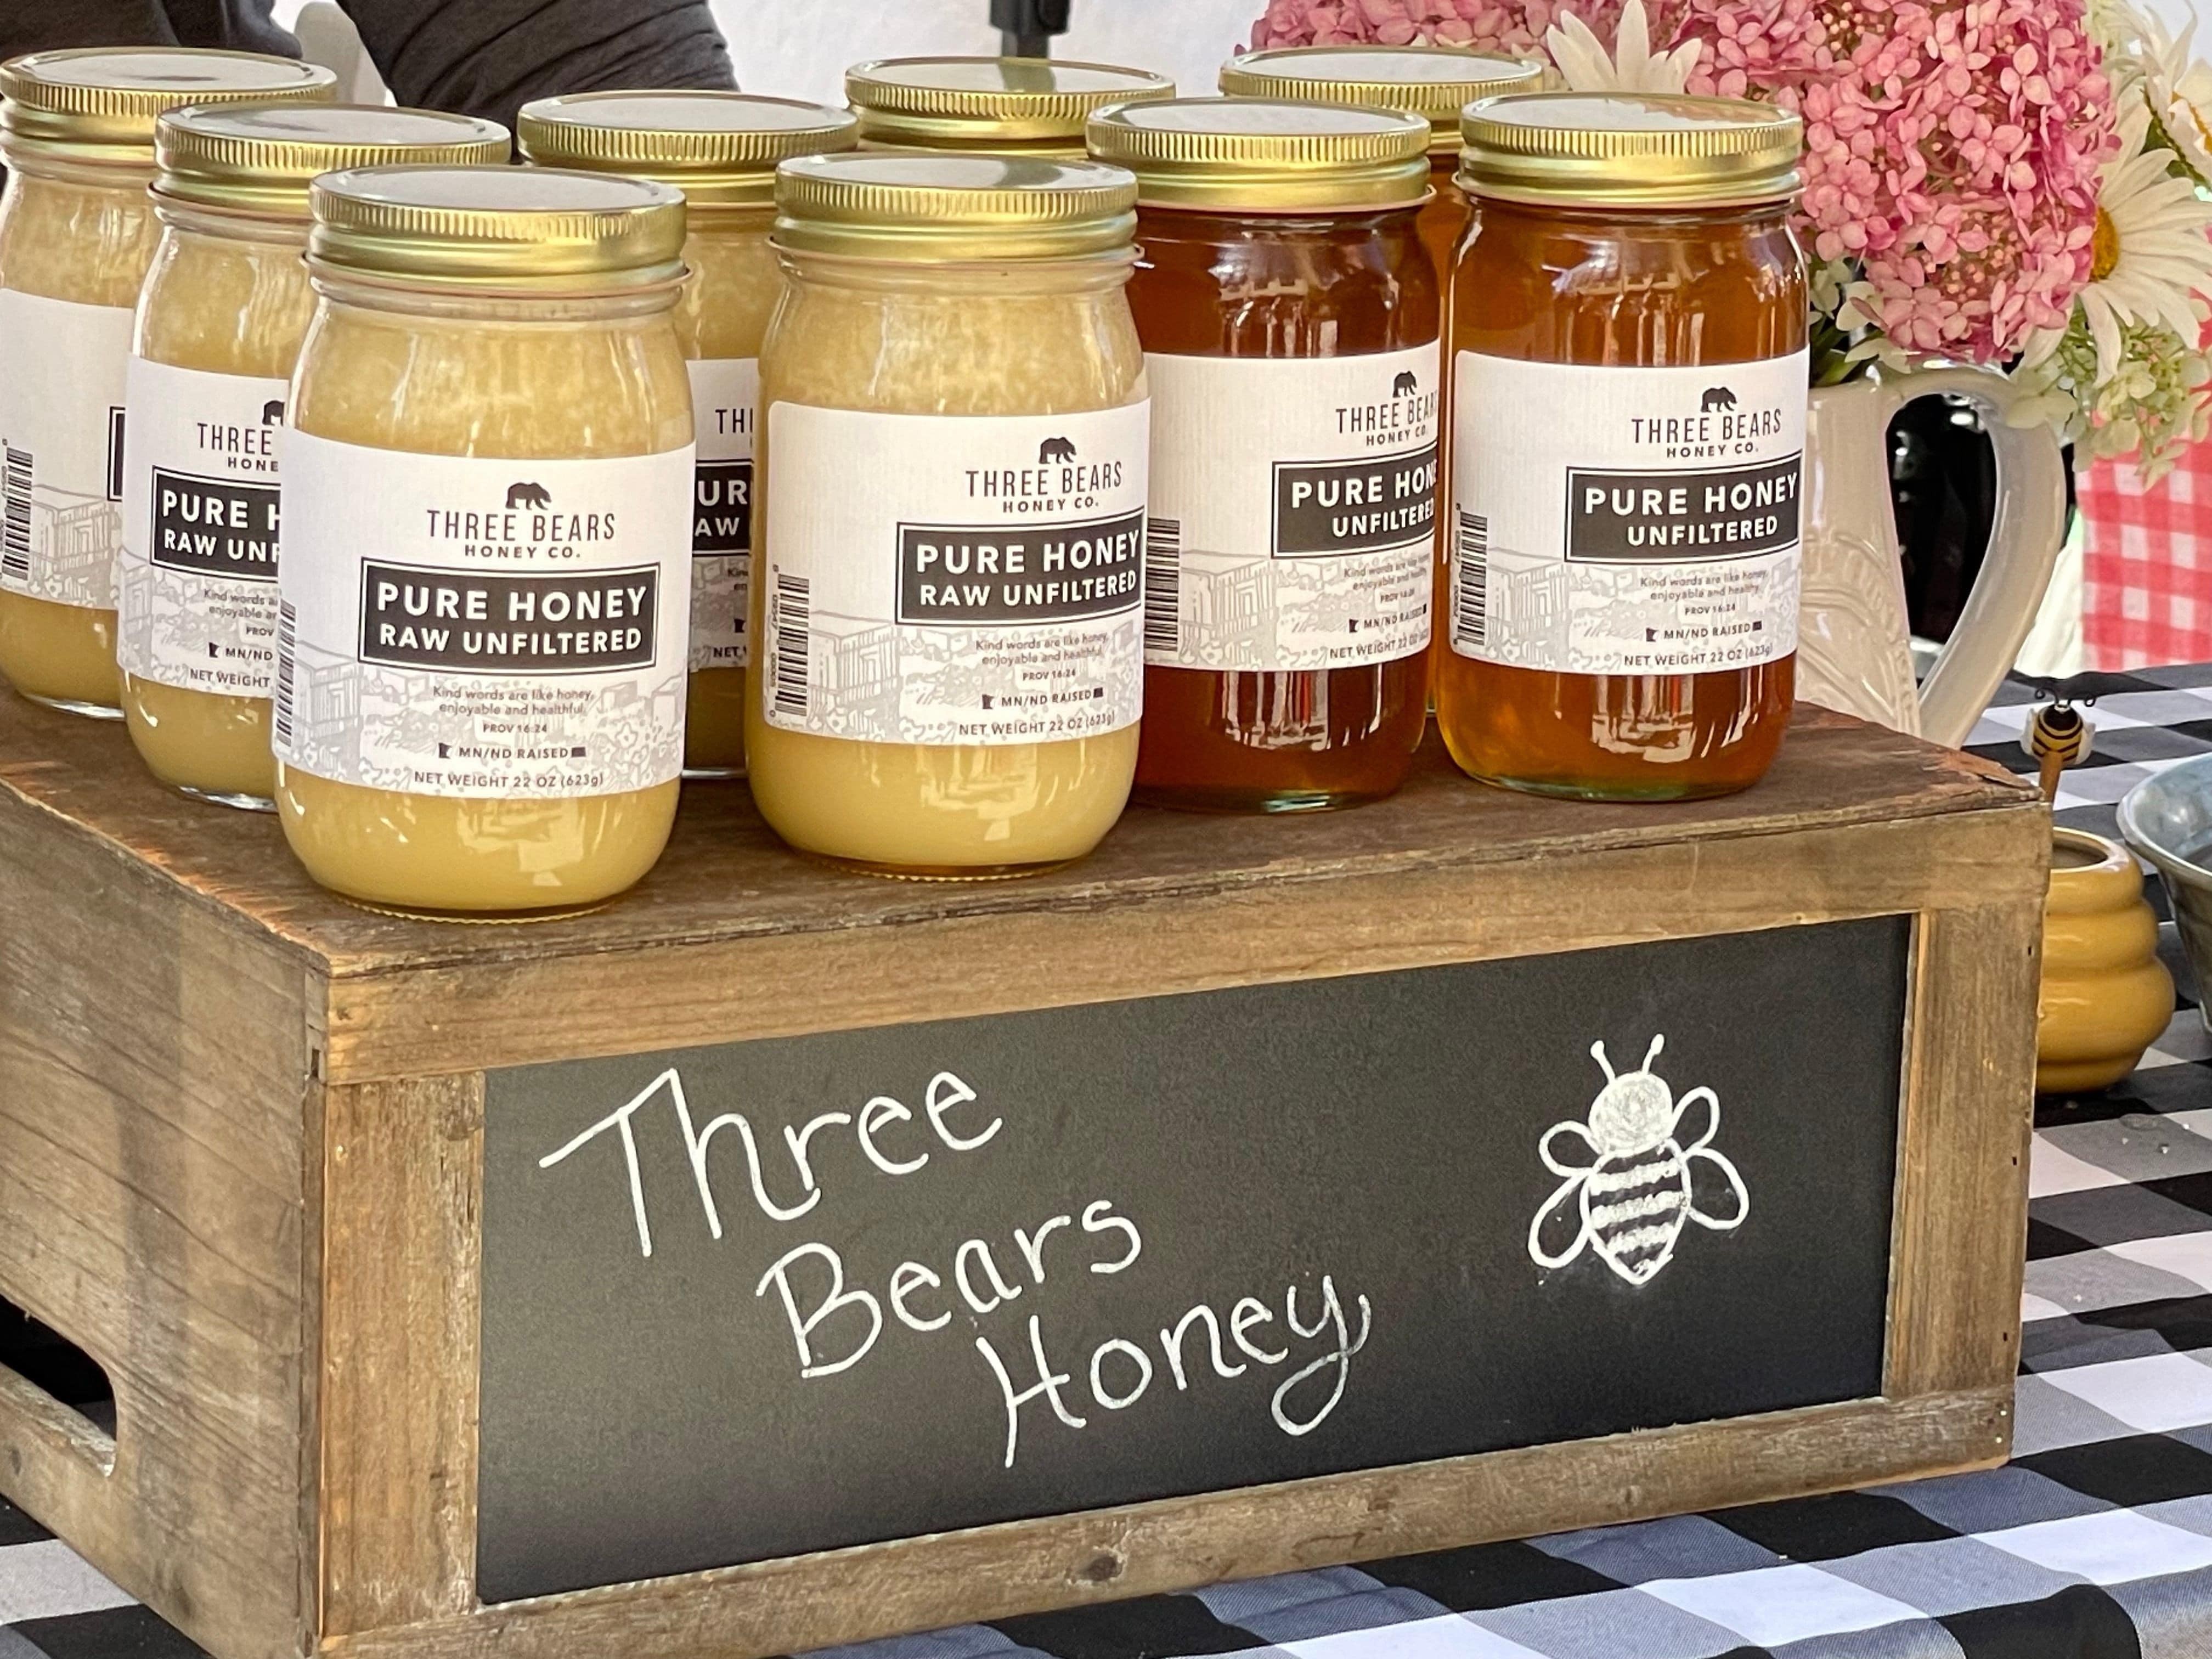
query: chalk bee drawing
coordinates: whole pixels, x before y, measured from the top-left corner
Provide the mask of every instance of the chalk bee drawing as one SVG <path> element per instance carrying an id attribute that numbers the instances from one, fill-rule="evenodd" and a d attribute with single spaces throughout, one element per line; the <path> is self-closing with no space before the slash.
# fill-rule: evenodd
<path id="1" fill-rule="evenodd" d="M 1532 1221 L 1528 1246 L 1533 1260 L 1546 1269 L 1565 1267 L 1592 1247 L 1614 1273 L 1633 1287 L 1650 1283 L 1673 1257 L 1686 1220 L 1719 1232 L 1738 1228 L 1748 1216 L 1748 1191 L 1733 1163 L 1710 1146 L 1719 1128 L 1718 1097 L 1710 1087 L 1693 1088 L 1675 1103 L 1669 1086 L 1650 1069 L 1665 1041 L 1656 1034 L 1638 1070 L 1616 1075 L 1600 1040 L 1589 1050 L 1608 1079 L 1589 1109 L 1587 1125 L 1571 1119 L 1553 1125 L 1540 1139 L 1539 1155 L 1547 1168 L 1564 1179 Z M 1698 1208 L 1692 1188 L 1695 1165 L 1705 1159 L 1735 1195 L 1733 1214 L 1710 1215 Z M 1557 1254 L 1546 1250 L 1541 1237 L 1548 1221 L 1578 1207 L 1581 1224 L 1571 1245 Z M 1685 1146 L 1680 1136 L 1683 1121 L 1700 1101 L 1710 1111 L 1702 1132 Z M 1576 1161 L 1555 1150 L 1557 1143 L 1578 1139 L 1586 1156 Z"/>

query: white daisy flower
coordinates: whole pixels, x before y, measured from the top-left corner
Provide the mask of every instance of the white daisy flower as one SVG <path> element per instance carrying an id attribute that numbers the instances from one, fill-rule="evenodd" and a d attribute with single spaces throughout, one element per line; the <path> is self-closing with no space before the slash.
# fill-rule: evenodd
<path id="1" fill-rule="evenodd" d="M 1627 0 L 1617 25 L 1615 49 L 1611 55 L 1582 19 L 1568 14 L 1563 25 L 1548 28 L 1544 43 L 1570 89 L 1589 92 L 1606 91 L 1682 93 L 1702 54 L 1703 42 L 1690 40 L 1666 53 L 1652 53 L 1649 24 L 1643 0 Z"/>
<path id="2" fill-rule="evenodd" d="M 2122 149 L 2104 166 L 2093 239 L 2091 279 L 2076 297 L 2096 348 L 2102 379 L 2111 379 L 2122 360 L 2122 331 L 2124 325 L 2162 325 L 2193 342 L 2198 325 L 2192 295 L 2212 295 L 2212 204 L 2199 199 L 2194 183 L 2171 172 L 2169 151 L 2144 149 L 2147 124 L 2138 112 L 2122 119 Z"/>
<path id="3" fill-rule="evenodd" d="M 2186 165 L 2201 179 L 2212 179 L 2212 67 L 2193 56 L 2194 19 L 2175 38 L 2154 14 L 2132 12 L 2138 51 L 2119 60 L 2128 67 L 2124 78 L 2114 77 L 2116 92 L 2136 86 Z M 2108 75 L 2119 64 L 2107 64 Z"/>

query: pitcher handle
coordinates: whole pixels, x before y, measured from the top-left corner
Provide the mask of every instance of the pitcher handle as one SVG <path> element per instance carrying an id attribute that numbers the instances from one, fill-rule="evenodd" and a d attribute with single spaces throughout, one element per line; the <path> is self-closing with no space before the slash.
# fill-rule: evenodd
<path id="1" fill-rule="evenodd" d="M 1974 405 L 1996 449 L 1996 507 L 1985 556 L 1961 615 L 1920 688 L 1922 732 L 1929 740 L 1951 747 L 1963 743 L 2012 665 L 2032 627 L 2050 580 L 2065 529 L 2064 459 L 2048 425 L 2018 428 L 2008 423 L 2008 413 L 2027 396 L 2008 379 L 1992 371 L 1962 367 L 1921 370 L 1881 380 L 1884 426 L 1907 404 L 1926 396 L 1950 393 Z"/>

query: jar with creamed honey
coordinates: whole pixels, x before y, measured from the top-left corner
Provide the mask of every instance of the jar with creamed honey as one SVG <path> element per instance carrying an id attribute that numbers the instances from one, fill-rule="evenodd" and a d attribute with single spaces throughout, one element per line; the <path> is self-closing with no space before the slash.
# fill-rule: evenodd
<path id="1" fill-rule="evenodd" d="M 864 149 L 943 150 L 1080 161 L 1085 155 L 1085 125 L 1091 113 L 1115 103 L 1173 97 L 1174 82 L 1148 70 L 1073 60 L 949 56 L 884 59 L 856 64 L 846 73 L 848 100 L 858 116 L 860 143 Z"/>
<path id="2" fill-rule="evenodd" d="M 1455 761 L 1476 778 L 1533 791 L 1599 799 L 1676 799 L 1724 793 L 1754 783 L 1775 757 L 1790 714 L 1797 635 L 1802 456 L 1808 400 L 1805 270 L 1788 217 L 1798 186 L 1799 118 L 1771 105 L 1663 94 L 1564 93 L 1504 96 L 1469 107 L 1461 180 L 1474 207 L 1455 268 L 1454 506 L 1449 653 L 1438 653 L 1437 725 Z"/>
<path id="3" fill-rule="evenodd" d="M 1468 200 L 1455 181 L 1462 149 L 1461 113 L 1468 104 L 1490 96 L 1539 89 L 1545 79 L 1542 64 L 1441 46 L 1410 44 L 1314 46 L 1260 50 L 1231 60 L 1220 71 L 1219 87 L 1224 94 L 1375 106 L 1419 116 L 1431 122 L 1431 198 L 1416 220 L 1420 238 L 1435 263 L 1442 289 L 1442 338 L 1451 338 L 1452 271 L 1456 246 L 1468 221 Z M 1433 614 L 1444 614 L 1448 514 L 1439 511 L 1437 528 Z M 1449 502 L 1449 442 L 1439 450 L 1438 501 Z M 1443 376 L 1440 431 L 1451 431 L 1451 376 Z M 1443 632 L 1437 629 L 1432 648 L 1442 649 Z"/>
<path id="4" fill-rule="evenodd" d="M 153 175 L 156 118 L 182 106 L 267 100 L 329 102 L 336 82 L 329 70 L 261 54 L 156 47 L 40 52 L 0 65 L 0 155 L 8 171 L 0 210 L 0 485 L 6 511 L 0 537 L 0 673 L 26 697 L 76 713 L 119 719 L 122 692 L 116 662 L 116 556 L 121 538 L 126 368 L 135 303 L 161 232 L 146 191 Z"/>
<path id="5" fill-rule="evenodd" d="M 386 106 L 266 104 L 194 106 L 160 118 L 153 198 L 163 233 L 139 301 L 128 376 L 118 649 L 129 735 L 155 776 L 188 795 L 230 805 L 270 810 L 276 775 L 269 731 L 278 623 L 279 441 L 284 429 L 289 381 L 314 305 L 305 263 L 310 179 L 325 171 L 373 164 L 504 161 L 507 131 L 488 119 Z"/>
<path id="6" fill-rule="evenodd" d="M 1088 854 L 1123 810 L 1135 764 L 1143 683 L 1141 586 L 1148 437 L 1145 362 L 1127 298 L 1136 184 L 1121 168 L 1046 159 L 866 152 L 787 161 L 778 172 L 775 244 L 790 282 L 763 347 L 752 632 L 763 651 L 746 705 L 752 795 L 769 823 L 794 848 L 855 868 L 915 878 L 1018 876 Z"/>
<path id="7" fill-rule="evenodd" d="M 744 773 L 744 684 L 750 652 L 746 633 L 756 409 L 760 345 L 783 283 L 769 243 L 775 165 L 790 156 L 852 149 L 857 124 L 852 113 L 800 101 L 732 92 L 687 90 L 586 93 L 539 100 L 520 109 L 517 137 L 525 157 L 541 165 L 647 176 L 682 188 L 688 205 L 687 277 L 674 317 L 689 362 L 696 425 L 697 470 L 693 517 L 691 667 L 686 712 L 685 776 L 728 778 Z"/>
<path id="8" fill-rule="evenodd" d="M 1400 787 L 1425 727 L 1440 420 L 1437 282 L 1417 224 L 1429 192 L 1428 121 L 1376 108 L 1231 97 L 1121 106 L 1092 119 L 1092 154 L 1130 168 L 1139 179 L 1140 258 L 1130 289 L 1154 402 L 1146 618 L 1146 704 L 1136 788 L 1141 801 L 1201 811 L 1283 811 L 1346 805 L 1385 796 Z"/>
<path id="9" fill-rule="evenodd" d="M 381 167 L 322 175 L 312 185 L 308 266 L 318 301 L 294 376 L 282 454 L 284 519 L 273 727 L 278 816 L 289 846 L 317 881 L 368 905 L 432 915 L 530 915 L 595 903 L 632 885 L 659 858 L 676 813 L 684 740 L 694 461 L 690 384 L 672 313 L 684 276 L 684 209 L 678 190 L 647 179 L 543 168 Z"/>

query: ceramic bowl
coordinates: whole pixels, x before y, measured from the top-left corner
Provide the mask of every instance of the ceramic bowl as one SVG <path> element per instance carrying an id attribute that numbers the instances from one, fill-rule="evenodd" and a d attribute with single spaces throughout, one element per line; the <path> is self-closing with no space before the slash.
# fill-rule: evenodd
<path id="1" fill-rule="evenodd" d="M 2128 845 L 2157 870 L 2165 881 L 2185 953 L 2201 992 L 2212 987 L 2212 754 L 2173 766 L 2137 785 L 2121 802 L 2118 811 L 2119 829 Z M 2209 1030 L 2212 1030 L 2212 1011 L 2199 1007 Z"/>

